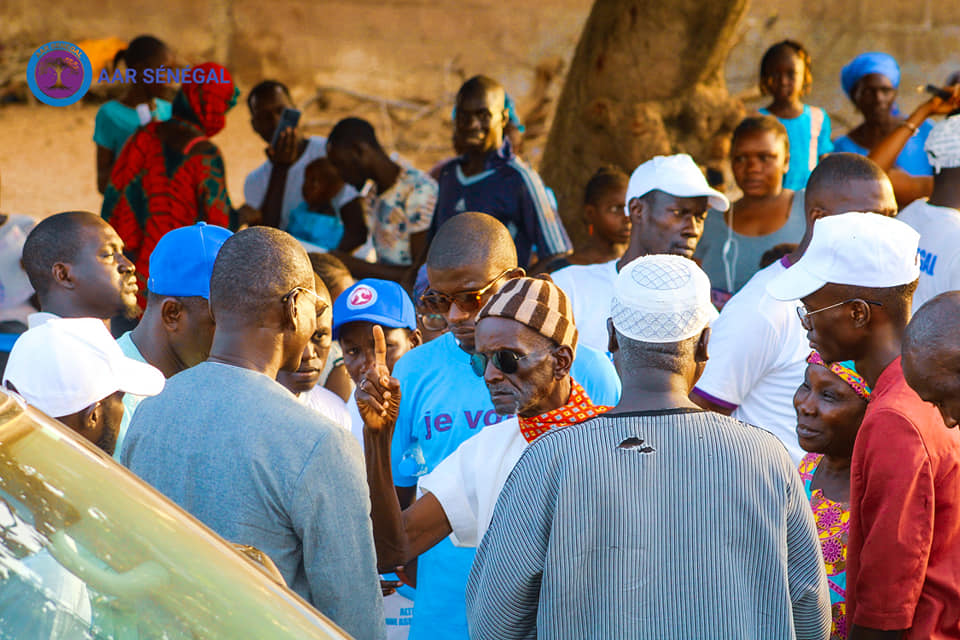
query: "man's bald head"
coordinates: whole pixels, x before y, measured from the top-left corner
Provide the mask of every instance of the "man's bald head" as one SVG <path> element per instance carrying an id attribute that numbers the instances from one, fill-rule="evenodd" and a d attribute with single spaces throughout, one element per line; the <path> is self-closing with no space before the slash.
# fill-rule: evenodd
<path id="1" fill-rule="evenodd" d="M 429 249 L 427 260 L 427 268 L 433 270 L 447 270 L 458 269 L 470 266 L 484 267 L 491 271 L 501 272 L 519 266 L 515 244 L 507 228 L 499 221 L 488 214 L 475 212 L 466 212 L 454 216 L 440 227 Z"/>
<path id="2" fill-rule="evenodd" d="M 243 230 L 228 238 L 218 253 L 212 272 L 210 292 L 210 306 L 218 325 L 226 318 L 246 324 L 262 323 L 274 305 L 279 305 L 281 298 L 298 286 L 312 290 L 314 286 L 314 274 L 306 252 L 296 239 L 281 230 L 259 226 Z"/>
<path id="3" fill-rule="evenodd" d="M 923 400 L 934 404 L 938 407 L 946 425 L 952 427 L 960 423 L 960 292 L 954 291 L 938 295 L 921 306 L 907 326 L 902 343 L 902 362 L 904 374 L 908 383 Z"/>
<path id="4" fill-rule="evenodd" d="M 867 157 L 851 153 L 832 153 L 822 159 L 809 177 L 805 192 L 805 209 L 809 212 L 814 209 L 822 211 L 824 216 L 857 211 L 878 213 L 892 217 L 897 214 L 897 206 L 892 186 L 886 173 L 874 162 Z"/>
<path id="5" fill-rule="evenodd" d="M 482 75 L 477 75 L 465 81 L 458 91 L 456 98 L 456 103 L 459 104 L 463 99 L 468 97 L 499 96 L 498 106 L 502 108 L 505 103 L 505 89 L 499 82 L 492 78 Z"/>
<path id="6" fill-rule="evenodd" d="M 99 229 L 108 225 L 100 216 L 86 211 L 70 211 L 52 215 L 39 222 L 28 235 L 23 246 L 22 263 L 31 284 L 40 297 L 45 295 L 54 282 L 52 271 L 53 266 L 58 263 L 73 263 L 81 250 L 89 239 L 86 233 L 89 229 Z"/>

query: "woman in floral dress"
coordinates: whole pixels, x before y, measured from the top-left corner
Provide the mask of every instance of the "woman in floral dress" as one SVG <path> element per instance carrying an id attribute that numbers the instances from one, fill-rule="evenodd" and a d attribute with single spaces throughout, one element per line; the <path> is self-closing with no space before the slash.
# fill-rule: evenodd
<path id="1" fill-rule="evenodd" d="M 798 418 L 797 431 L 799 443 L 808 453 L 801 462 L 799 469 L 815 518 L 822 547 L 830 591 L 833 621 L 831 639 L 845 640 L 848 629 L 845 598 L 846 583 L 845 576 L 850 503 L 850 466 L 855 438 L 865 412 L 871 391 L 851 362 L 826 364 L 815 351 L 808 356 L 804 382 L 795 394 L 794 403 Z"/>

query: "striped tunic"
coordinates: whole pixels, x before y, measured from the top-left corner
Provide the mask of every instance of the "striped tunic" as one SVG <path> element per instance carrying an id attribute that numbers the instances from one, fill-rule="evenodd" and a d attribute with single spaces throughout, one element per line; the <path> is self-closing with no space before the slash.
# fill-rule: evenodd
<path id="1" fill-rule="evenodd" d="M 830 601 L 818 536 L 801 481 L 783 445 L 769 433 L 716 413 L 682 409 L 606 416 L 545 435 L 525 452 L 504 486 L 474 564 L 466 595 L 471 639 L 697 638 L 826 639 L 831 629 Z"/>

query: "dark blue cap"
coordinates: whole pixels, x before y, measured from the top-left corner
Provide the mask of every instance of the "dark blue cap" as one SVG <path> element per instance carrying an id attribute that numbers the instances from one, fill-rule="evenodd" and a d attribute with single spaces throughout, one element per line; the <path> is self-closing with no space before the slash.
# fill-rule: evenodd
<path id="1" fill-rule="evenodd" d="M 404 289 L 397 283 L 385 280 L 368 278 L 359 281 L 338 296 L 333 307 L 333 338 L 338 340 L 340 327 L 351 322 L 365 321 L 391 328 L 407 328 L 413 330 L 417 328 L 416 312 L 412 301 Z"/>
<path id="2" fill-rule="evenodd" d="M 211 275 L 214 263 L 221 246 L 232 234 L 228 229 L 200 222 L 194 225 L 171 230 L 160 239 L 150 256 L 147 290 L 157 295 L 183 297 L 199 297 L 209 299 Z"/>

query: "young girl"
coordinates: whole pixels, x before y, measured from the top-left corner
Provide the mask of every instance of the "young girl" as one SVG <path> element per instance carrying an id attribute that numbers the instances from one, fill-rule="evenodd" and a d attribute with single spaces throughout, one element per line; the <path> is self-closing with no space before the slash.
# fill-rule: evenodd
<path id="1" fill-rule="evenodd" d="M 171 68 L 174 64 L 170 50 L 162 41 L 151 36 L 139 36 L 129 43 L 128 48 L 118 52 L 114 58 L 114 69 L 122 59 L 127 69 L 136 72 L 135 81 L 128 83 L 125 95 L 119 100 L 112 100 L 101 106 L 97 113 L 93 138 L 97 148 L 97 181 L 100 194 L 105 191 L 114 162 L 129 137 L 141 126 L 152 120 L 165 121 L 171 118 L 172 104 L 164 98 L 172 98 L 172 91 L 169 85 L 143 82 L 144 69 Z"/>
<path id="2" fill-rule="evenodd" d="M 784 126 L 775 117 L 763 115 L 745 118 L 734 131 L 730 152 L 732 170 L 737 184 L 743 193 L 743 197 L 734 202 L 726 214 L 711 209 L 706 219 L 703 233 L 695 255 L 710 278 L 714 292 L 714 301 L 721 305 L 756 273 L 762 255 L 777 244 L 799 242 L 805 231 L 804 192 L 783 188 L 783 178 L 791 151 Z"/>
<path id="3" fill-rule="evenodd" d="M 805 105 L 800 99 L 809 91 L 812 81 L 810 56 L 801 44 L 790 40 L 785 40 L 770 47 L 761 59 L 760 78 L 760 88 L 763 93 L 771 96 L 772 101 L 767 107 L 759 110 L 763 114 L 776 116 L 786 128 L 790 147 L 790 162 L 788 171 L 784 177 L 784 188 L 795 190 L 804 188 L 811 171 L 815 168 L 820 157 L 833 151 L 830 119 L 824 109 Z"/>
<path id="4" fill-rule="evenodd" d="M 553 271 L 572 264 L 582 265 L 604 263 L 621 257 L 630 241 L 631 223 L 625 211 L 625 200 L 629 176 L 618 168 L 610 166 L 600 168 L 590 179 L 585 188 L 583 211 L 583 219 L 587 226 L 589 237 L 587 243 L 568 258 L 556 261 L 548 267 L 547 271 Z"/>

